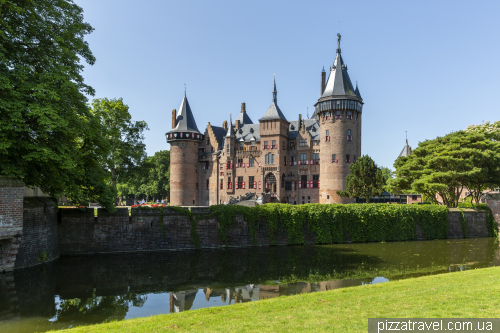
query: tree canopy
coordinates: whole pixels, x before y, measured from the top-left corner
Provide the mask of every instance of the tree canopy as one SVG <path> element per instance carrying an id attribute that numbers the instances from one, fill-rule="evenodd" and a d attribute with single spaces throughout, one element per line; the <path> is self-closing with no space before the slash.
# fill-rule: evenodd
<path id="1" fill-rule="evenodd" d="M 87 197 L 93 198 L 110 207 L 113 189 L 107 185 L 107 174 L 100 163 L 109 146 L 99 136 L 100 126 L 88 108 L 86 95 L 94 95 L 94 90 L 84 82 L 82 75 L 83 61 L 92 65 L 95 59 L 84 37 L 94 29 L 83 20 L 83 9 L 68 0 L 1 0 L 0 5 L 0 174 L 21 179 L 27 186 L 40 187 L 44 192 L 56 197 L 64 193 L 76 203 Z"/>
<path id="2" fill-rule="evenodd" d="M 495 141 L 500 141 L 500 121 L 497 121 L 493 123 L 491 123 L 488 121 L 480 125 L 471 125 L 467 127 L 465 131 L 468 132 L 482 133 L 487 137 L 485 138 L 491 139 Z"/>
<path id="3" fill-rule="evenodd" d="M 361 157 L 354 163 L 349 166 L 350 173 L 346 178 L 346 191 L 337 191 L 337 194 L 342 197 L 348 197 L 353 198 L 360 197 L 365 198 L 366 202 L 369 203 L 371 197 L 378 196 L 383 192 L 386 181 L 391 175 L 386 172 L 385 176 L 381 169 L 376 165 L 372 158 L 367 155 Z"/>
<path id="4" fill-rule="evenodd" d="M 113 188 L 116 188 L 117 181 L 118 177 L 127 178 L 137 175 L 137 167 L 147 156 L 145 150 L 144 137 L 143 132 L 148 129 L 146 121 L 132 121 L 128 106 L 124 104 L 122 99 L 111 99 L 103 98 L 93 100 L 92 105 L 93 114 L 98 118 L 102 125 L 103 131 L 101 135 L 107 140 L 111 147 L 107 154 L 103 160 L 105 169 L 109 170 Z"/>
<path id="5" fill-rule="evenodd" d="M 485 188 L 497 186 L 500 182 L 500 142 L 489 139 L 485 133 L 459 131 L 431 140 L 419 143 L 419 147 L 413 151 L 412 155 L 398 158 L 395 162 L 396 178 L 391 182 L 390 187 L 392 191 L 413 190 L 424 195 L 434 203 L 439 204 L 437 194 L 441 197 L 444 204 L 450 207 L 457 207 L 463 191 L 468 191 L 478 204 L 482 192 Z"/>
<path id="6" fill-rule="evenodd" d="M 125 183 L 120 181 L 117 185 L 118 193 L 121 196 L 133 195 L 137 198 L 143 196 L 154 200 L 169 197 L 170 184 L 169 180 L 170 176 L 170 151 L 165 150 L 154 153 L 156 154 L 146 159 L 137 167 L 133 177 L 129 177 Z"/>

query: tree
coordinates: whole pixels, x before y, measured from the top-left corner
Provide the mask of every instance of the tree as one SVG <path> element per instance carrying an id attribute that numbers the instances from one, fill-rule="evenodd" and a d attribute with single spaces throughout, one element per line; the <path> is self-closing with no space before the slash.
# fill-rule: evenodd
<path id="1" fill-rule="evenodd" d="M 468 132 L 482 133 L 485 134 L 486 138 L 499 142 L 500 140 L 500 121 L 497 121 L 493 123 L 491 123 L 488 121 L 480 125 L 471 125 L 467 127 L 465 131 Z"/>
<path id="2" fill-rule="evenodd" d="M 398 158 L 395 162 L 396 178 L 391 182 L 391 186 L 394 191 L 411 189 L 423 194 L 434 203 L 438 205 L 437 194 L 441 197 L 444 204 L 450 207 L 457 207 L 463 191 L 468 190 L 478 204 L 482 192 L 485 188 L 496 186 L 500 181 L 500 142 L 490 140 L 482 133 L 460 131 L 419 143 L 419 147 L 413 151 L 412 155 Z"/>
<path id="3" fill-rule="evenodd" d="M 144 160 L 142 162 L 137 169 L 138 172 L 125 183 L 118 183 L 119 195 L 124 196 L 131 194 L 135 195 L 136 197 L 145 196 L 154 200 L 169 196 L 170 184 L 169 180 L 170 174 L 170 153 L 167 149 L 162 151 L 156 152 L 154 156 L 151 156 Z"/>
<path id="4" fill-rule="evenodd" d="M 133 176 L 133 172 L 137 170 L 136 168 L 147 156 L 145 150 L 144 137 L 143 132 L 149 129 L 146 122 L 142 121 L 132 121 L 128 106 L 124 104 L 122 99 L 111 99 L 104 98 L 93 100 L 92 105 L 94 115 L 99 118 L 103 126 L 104 130 L 102 134 L 111 145 L 111 149 L 105 157 L 104 162 L 105 168 L 109 170 L 113 188 L 117 189 L 117 181 L 118 177 L 127 178 Z"/>
<path id="5" fill-rule="evenodd" d="M 82 9 L 71 1 L 59 0 L 1 0 L 0 5 L 0 174 L 22 180 L 27 186 L 40 187 L 44 192 L 56 197 L 64 193 L 77 201 L 89 196 L 97 199 L 109 208 L 108 198 L 112 190 L 106 184 L 105 175 L 99 162 L 101 154 L 106 151 L 106 145 L 96 134 L 100 127 L 92 127 L 96 124 L 87 105 L 86 95 L 94 95 L 94 89 L 84 83 L 81 73 L 84 67 L 80 61 L 84 61 L 91 65 L 96 61 L 84 37 L 93 31 L 92 27 L 83 21 Z"/>
<path id="6" fill-rule="evenodd" d="M 367 203 L 370 203 L 370 198 L 381 194 L 384 190 L 384 185 L 387 183 L 382 171 L 368 155 L 364 155 L 358 159 L 355 163 L 349 166 L 350 173 L 346 179 L 346 191 L 337 191 L 337 194 L 342 197 L 348 197 L 352 198 L 361 197 L 365 198 Z"/>

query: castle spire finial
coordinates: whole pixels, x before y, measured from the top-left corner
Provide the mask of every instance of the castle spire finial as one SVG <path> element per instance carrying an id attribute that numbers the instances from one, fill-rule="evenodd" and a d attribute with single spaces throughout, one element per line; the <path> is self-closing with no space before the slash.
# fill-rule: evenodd
<path id="1" fill-rule="evenodd" d="M 340 43 L 341 39 L 341 37 L 340 33 L 337 33 L 337 45 L 338 43 L 337 53 L 341 53 Z"/>
<path id="2" fill-rule="evenodd" d="M 277 92 L 276 88 L 275 73 L 274 76 L 274 83 L 273 98 L 273 102 L 276 103 L 277 103 Z"/>
<path id="3" fill-rule="evenodd" d="M 405 131 L 406 139 L 406 144 L 408 145 L 407 135 L 407 131 Z"/>

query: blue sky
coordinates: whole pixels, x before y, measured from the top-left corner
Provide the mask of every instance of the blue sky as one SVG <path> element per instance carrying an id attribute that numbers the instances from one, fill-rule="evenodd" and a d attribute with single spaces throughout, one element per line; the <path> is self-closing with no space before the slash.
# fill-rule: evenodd
<path id="1" fill-rule="evenodd" d="M 75 0 L 84 10 L 85 20 L 96 29 L 87 39 L 97 60 L 95 66 L 87 66 L 83 74 L 86 82 L 96 89 L 95 97 L 122 98 L 129 107 L 134 120 L 144 120 L 150 125 L 145 137 L 148 155 L 169 148 L 164 135 L 171 127 L 171 110 L 179 108 L 187 84 L 187 95 L 199 129 L 203 132 L 208 122 L 219 127 L 233 113 L 233 119 L 238 115 L 242 101 L 246 103 L 248 114 L 256 123 L 271 104 L 273 76 L 276 72 L 278 103 L 288 120 L 296 120 L 299 114 L 305 116 L 308 108 L 311 116 L 320 91 L 320 73 L 323 66 L 328 70 L 334 60 L 336 44 L 337 20 L 342 34 L 342 55 L 353 83 L 357 80 L 364 101 L 362 133 L 362 154 L 368 154 L 381 166 L 391 167 L 404 145 L 406 130 L 411 147 L 416 148 L 419 142 L 489 120 L 499 120 L 500 114 L 496 98 L 500 91 L 500 1 L 258 1 Z"/>

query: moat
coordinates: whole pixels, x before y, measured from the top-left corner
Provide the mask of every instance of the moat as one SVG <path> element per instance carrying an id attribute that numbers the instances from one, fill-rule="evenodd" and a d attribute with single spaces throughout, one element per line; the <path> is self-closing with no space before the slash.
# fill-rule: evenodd
<path id="1" fill-rule="evenodd" d="M 500 254 L 498 240 L 491 238 L 476 239 L 386 243 L 346 244 L 318 246 L 290 246 L 235 248 L 217 250 L 185 251 L 176 251 L 78 256 L 66 256 L 52 262 L 26 269 L 18 270 L 11 274 L 0 274 L 0 332 L 40 332 L 83 325 L 155 315 L 237 303 L 256 301 L 268 298 L 383 282 L 426 275 L 481 268 L 500 265 Z"/>

